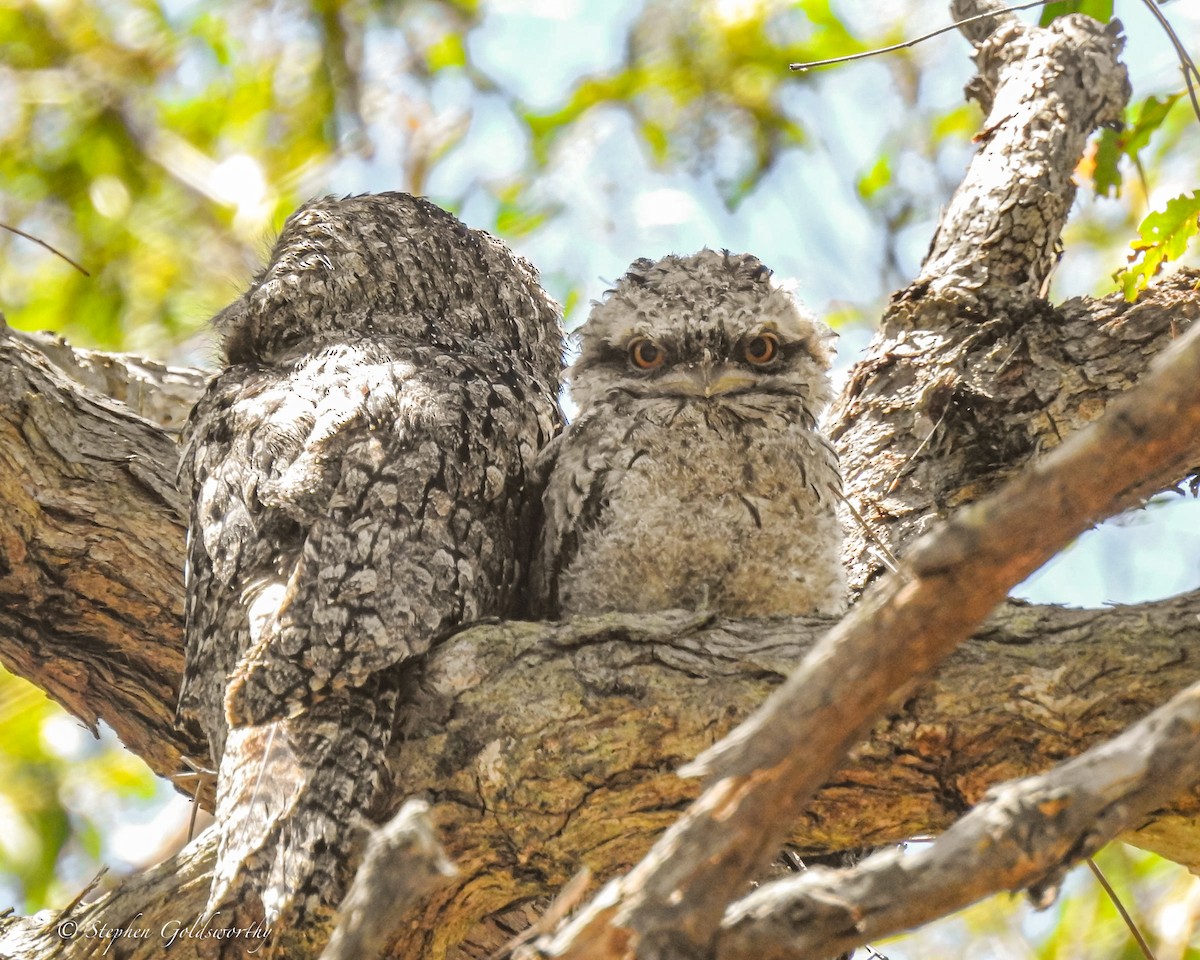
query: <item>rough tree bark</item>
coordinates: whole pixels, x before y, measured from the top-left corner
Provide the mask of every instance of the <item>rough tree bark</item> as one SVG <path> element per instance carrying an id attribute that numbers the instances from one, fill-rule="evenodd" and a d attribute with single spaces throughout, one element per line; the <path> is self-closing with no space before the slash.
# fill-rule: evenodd
<path id="1" fill-rule="evenodd" d="M 859 588 L 878 576 L 880 543 L 899 554 L 937 519 L 985 494 L 1102 412 L 1200 312 L 1196 274 L 1179 273 L 1130 306 L 1116 297 L 1051 306 L 1039 297 L 1074 190 L 1068 177 L 1091 130 L 1117 117 L 1127 92 L 1113 34 L 1074 16 L 1040 31 L 1007 20 L 980 34 L 979 76 L 970 89 L 991 109 L 978 158 L 945 215 L 920 278 L 896 297 L 833 413 L 850 498 L 871 532 L 853 526 L 847 557 Z M 725 622 L 673 612 L 656 617 L 609 617 L 554 624 L 482 624 L 447 640 L 411 671 L 402 729 L 392 751 L 396 801 L 423 795 L 459 875 L 407 918 L 393 956 L 485 956 L 529 913 L 520 904 L 553 893 L 584 863 L 604 878 L 631 867 L 700 789 L 674 772 L 746 717 L 831 625 L 823 621 Z M 60 341 L 4 332 L 0 348 L 0 658 L 90 725 L 106 720 L 128 747 L 190 794 L 197 784 L 183 758 L 207 767 L 203 745 L 182 740 L 172 723 L 181 654 L 183 519 L 186 509 L 174 488 L 175 432 L 204 375 L 70 349 Z M 804 853 L 882 843 L 944 830 L 998 781 L 1033 774 L 1113 735 L 1198 679 L 1199 593 L 1158 603 L 1091 612 L 1010 604 L 873 730 L 810 805 L 792 837 Z M 0 954 L 18 957 L 159 956 L 163 923 L 193 920 L 203 905 L 213 844 L 204 837 L 177 856 L 64 917 L 0 919 Z M 1200 794 L 1185 794 L 1133 840 L 1200 868 Z M 132 926 L 152 937 L 58 939 L 56 922 Z M 218 942 L 191 938 L 172 947 L 179 957 L 215 955 Z"/>

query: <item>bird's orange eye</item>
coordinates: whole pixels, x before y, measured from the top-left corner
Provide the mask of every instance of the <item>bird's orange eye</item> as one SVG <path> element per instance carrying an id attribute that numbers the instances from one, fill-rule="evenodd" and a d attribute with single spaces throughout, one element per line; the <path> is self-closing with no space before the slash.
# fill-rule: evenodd
<path id="1" fill-rule="evenodd" d="M 779 350 L 779 339 L 774 333 L 764 332 L 749 340 L 744 346 L 744 356 L 746 361 L 754 365 L 766 365 L 775 359 Z"/>
<path id="2" fill-rule="evenodd" d="M 666 360 L 666 354 L 659 346 L 649 339 L 639 337 L 629 343 L 629 354 L 631 362 L 639 369 L 648 371 L 660 368 Z"/>

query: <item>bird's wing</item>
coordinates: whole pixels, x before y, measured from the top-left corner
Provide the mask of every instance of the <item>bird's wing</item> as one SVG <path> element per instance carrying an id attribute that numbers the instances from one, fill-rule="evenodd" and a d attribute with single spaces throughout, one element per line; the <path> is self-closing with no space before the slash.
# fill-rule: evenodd
<path id="1" fill-rule="evenodd" d="M 544 477 L 542 499 L 542 527 L 532 567 L 531 582 L 535 614 L 549 618 L 559 615 L 561 582 L 580 549 L 581 540 L 602 522 L 611 492 L 619 486 L 627 470 L 645 451 L 637 435 L 640 431 L 635 423 L 628 431 L 614 434 L 605 412 L 598 411 L 572 422 L 556 440 L 545 448 L 538 461 L 537 474 Z"/>
<path id="2" fill-rule="evenodd" d="M 520 561 L 514 554 L 519 497 L 538 448 L 550 433 L 553 415 L 534 387 L 514 376 L 498 383 L 493 372 L 425 345 L 393 350 L 377 341 L 336 345 L 302 356 L 294 367 L 235 398 L 224 417 L 239 419 L 235 430 L 219 420 L 206 426 L 210 442 L 193 455 L 195 462 L 217 461 L 194 471 L 196 528 L 215 580 L 241 590 L 235 599 L 246 628 L 225 695 L 226 720 L 234 727 L 296 715 L 326 690 L 357 686 L 375 672 L 424 651 L 440 632 L 480 616 L 507 612 Z"/>

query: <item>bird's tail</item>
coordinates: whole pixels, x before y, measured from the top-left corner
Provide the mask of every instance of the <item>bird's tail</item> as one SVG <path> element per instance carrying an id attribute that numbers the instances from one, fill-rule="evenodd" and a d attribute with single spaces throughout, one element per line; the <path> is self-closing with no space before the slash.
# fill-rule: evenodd
<path id="1" fill-rule="evenodd" d="M 256 918 L 264 920 L 275 944 L 300 940 L 310 945 L 329 937 L 335 912 L 351 881 L 362 837 L 353 824 L 377 802 L 385 773 L 385 755 L 395 719 L 396 691 L 389 677 L 377 675 L 363 687 L 332 693 L 299 716 L 229 730 L 218 776 L 216 823 L 220 836 L 208 907 L 208 921 L 215 927 L 243 927 Z"/>

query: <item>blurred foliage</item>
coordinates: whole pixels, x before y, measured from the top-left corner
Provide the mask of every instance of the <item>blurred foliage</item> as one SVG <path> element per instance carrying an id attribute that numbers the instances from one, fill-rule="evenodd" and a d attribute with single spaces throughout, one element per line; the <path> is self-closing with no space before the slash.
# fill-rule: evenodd
<path id="1" fill-rule="evenodd" d="M 426 21 L 438 38 L 468 29 L 476 13 L 470 2 L 387 4 L 320 2 L 240 3 L 49 0 L 0 5 L 0 102 L 0 220 L 55 243 L 92 272 L 88 279 L 14 237 L 0 238 L 0 305 L 25 327 L 53 329 L 84 343 L 159 351 L 214 311 L 252 268 L 268 228 L 308 196 L 328 187 L 330 166 L 345 152 L 370 152 L 364 127 L 363 38 L 368 30 L 402 30 L 406 52 L 391 68 L 421 76 L 420 46 Z"/>
<path id="2" fill-rule="evenodd" d="M 1060 0 L 1044 4 L 1039 22 L 1044 27 L 1059 17 L 1074 13 L 1081 13 L 1106 24 L 1113 16 L 1113 0 Z"/>
<path id="3" fill-rule="evenodd" d="M 832 142 L 870 120 L 877 93 L 896 114 L 875 124 L 873 156 L 855 159 L 844 172 L 856 208 L 826 211 L 834 242 L 866 236 L 864 247 L 882 249 L 883 279 L 859 277 L 866 302 L 883 300 L 883 282 L 899 283 L 958 176 L 981 118 L 958 94 L 936 98 L 938 47 L 883 56 L 846 71 L 787 72 L 786 63 L 842 56 L 898 42 L 912 34 L 900 11 L 837 0 L 656 0 L 586 3 L 589 26 L 608 14 L 620 35 L 615 55 L 568 72 L 556 86 L 540 79 L 559 51 L 519 49 L 503 64 L 480 52 L 520 3 L 476 0 L 0 0 L 0 220 L 61 248 L 91 271 L 90 279 L 25 239 L 0 232 L 0 307 L 16 326 L 52 329 L 80 343 L 199 361 L 208 358 L 187 340 L 245 282 L 286 213 L 321 192 L 393 188 L 428 194 L 451 209 L 485 196 L 488 220 L 473 220 L 511 239 L 543 237 L 589 198 L 591 168 L 577 167 L 580 143 L 593 137 L 605 153 L 603 122 L 617 115 L 630 127 L 642 166 L 620 168 L 611 190 L 633 193 L 629 170 L 678 173 L 686 188 L 710 183 L 725 207 L 745 210 L 762 190 L 775 189 L 774 206 L 810 218 L 794 190 L 771 180 L 800 155 L 833 154 Z M 27 685 L 0 672 L 0 891 L 25 911 L 64 902 L 110 853 L 113 824 L 156 792 L 150 773 L 122 751 L 72 735 L 78 726 Z M 1105 131 L 1079 172 L 1099 196 L 1122 196 L 1105 216 L 1086 210 L 1073 222 L 1067 248 L 1099 250 L 1105 277 L 1140 220 L 1143 252 L 1134 268 L 1147 277 L 1195 233 L 1194 193 L 1148 215 L 1149 185 L 1163 165 L 1182 154 L 1189 120 L 1172 91 L 1142 91 L 1123 131 Z M 1024 956 L 1084 957 L 1070 937 L 1122 933 L 1093 894 L 1071 891 L 1049 933 L 1034 936 Z M 1131 855 L 1130 888 L 1157 890 L 1168 904 L 1186 896 L 1175 872 L 1153 858 Z M 992 900 L 949 924 L 982 924 L 987 936 L 1017 937 L 1008 901 Z M 1045 19 L 1077 9 L 1108 20 L 1112 0 L 1072 0 L 1046 6 Z M 505 148 L 517 158 L 510 170 L 481 175 L 479 151 Z M 581 302 L 584 276 L 557 277 L 568 312 Z M 839 302 L 826 316 L 844 320 L 863 306 Z M 557 175 L 568 182 L 557 194 L 544 186 Z M 606 212 L 615 197 L 604 195 L 595 205 Z M 867 94 L 839 96 L 841 84 Z M 926 955 L 957 955 L 943 946 Z"/>
<path id="4" fill-rule="evenodd" d="M 1090 182 L 1099 196 L 1120 196 L 1124 182 L 1123 166 L 1128 165 L 1137 173 L 1143 194 L 1148 192 L 1146 171 L 1142 159 L 1142 151 L 1149 147 L 1153 135 L 1166 123 L 1175 105 L 1185 98 L 1182 92 L 1162 97 L 1152 95 L 1127 108 L 1125 121 L 1121 128 L 1105 128 L 1094 142 L 1080 165 L 1078 173 Z M 1200 231 L 1200 191 L 1171 198 L 1162 208 L 1151 212 L 1143 218 L 1131 243 L 1128 266 L 1113 274 L 1128 301 L 1133 301 L 1166 264 L 1181 259 Z"/>
<path id="5" fill-rule="evenodd" d="M 507 111 L 524 158 L 512 175 L 481 184 L 489 197 L 490 227 L 511 238 L 535 233 L 563 212 L 563 202 L 538 193 L 538 179 L 562 160 L 561 145 L 598 115 L 614 109 L 629 118 L 649 165 L 711 178 L 725 202 L 735 207 L 756 189 L 789 151 L 814 148 L 814 130 L 853 118 L 814 114 L 801 93 L 818 81 L 815 73 L 789 74 L 783 65 L 858 52 L 904 39 L 903 20 L 851 26 L 852 5 L 825 0 L 648 0 L 625 14 L 623 49 L 616 62 L 582 72 L 557 90 L 519 90 L 478 63 L 477 41 L 506 14 L 476 0 L 284 0 L 238 3 L 231 0 L 6 0 L 0 7 L 0 101 L 9 106 L 0 116 L 0 221 L 39 236 L 82 263 L 93 274 L 86 278 L 26 240 L 0 233 L 0 308 L 20 327 L 53 329 L 81 343 L 164 355 L 236 293 L 285 215 L 307 197 L 347 185 L 427 192 L 431 174 L 460 148 L 481 111 Z M 950 185 L 935 163 L 946 141 L 960 146 L 974 132 L 978 112 L 964 104 L 931 111 L 923 105 L 921 61 L 906 50 L 874 60 L 904 104 L 906 123 L 898 123 L 858 178 L 861 200 L 881 229 L 892 282 L 903 276 L 897 238 L 923 210 L 936 209 Z M 1105 195 L 1119 188 L 1118 159 L 1144 172 L 1144 149 L 1175 100 L 1145 100 L 1131 132 L 1101 140 L 1095 185 Z M 1107 19 L 1112 0 L 1074 0 L 1047 6 L 1044 19 L 1078 9 Z M 897 175 L 901 158 L 922 155 L 935 176 Z M 472 185 L 434 197 L 456 208 Z"/>
<path id="6" fill-rule="evenodd" d="M 1148 146 L 1152 135 L 1163 125 L 1175 104 L 1184 96 L 1181 92 L 1164 97 L 1151 96 L 1127 108 L 1125 121 L 1121 129 L 1107 128 L 1102 130 L 1085 162 L 1085 171 L 1089 173 L 1096 193 L 1102 196 L 1119 196 L 1123 184 L 1122 161 L 1127 159 L 1137 172 L 1145 189 L 1146 175 L 1140 156 L 1142 150 Z"/>
<path id="7" fill-rule="evenodd" d="M 34 687 L 0 669 L 0 728 L 3 732 L 3 748 L 0 752 L 0 905 L 9 899 L 22 910 L 35 911 L 50 903 L 64 904 L 106 858 L 104 837 L 118 820 L 157 795 L 156 779 L 142 761 L 109 742 L 100 742 Z"/>
<path id="8" fill-rule="evenodd" d="M 659 0 L 647 3 L 628 31 L 625 57 L 617 69 L 580 80 L 558 108 L 550 112 L 521 111 L 530 133 L 534 160 L 545 164 L 555 142 L 590 111 L 603 106 L 617 106 L 631 115 L 645 147 L 655 162 L 715 171 L 727 202 L 735 203 L 752 190 L 785 148 L 805 143 L 805 126 L 784 104 L 789 79 L 780 67 L 788 62 L 822 59 L 832 50 L 855 53 L 866 48 L 831 10 L 829 0 L 804 0 L 792 5 L 753 3 L 698 4 L 687 0 Z"/>
<path id="9" fill-rule="evenodd" d="M 1001 895 L 987 899 L 922 930 L 874 945 L 878 954 L 891 960 L 914 960 L 929 957 L 1021 958 L 1025 960 L 1145 960 L 1142 953 L 1119 915 L 1115 905 L 1085 864 L 1078 864 L 1064 879 L 1059 896 L 1045 910 L 1037 910 L 1023 894 Z M 1095 860 L 1158 960 L 1200 960 L 1196 927 L 1200 905 L 1200 879 L 1155 855 L 1115 842 L 1097 853 Z"/>

